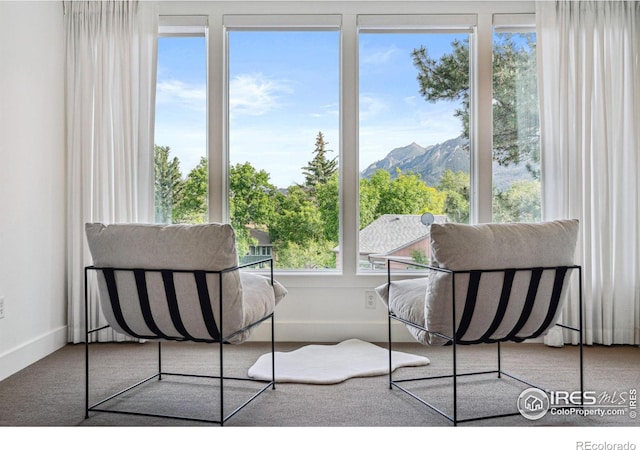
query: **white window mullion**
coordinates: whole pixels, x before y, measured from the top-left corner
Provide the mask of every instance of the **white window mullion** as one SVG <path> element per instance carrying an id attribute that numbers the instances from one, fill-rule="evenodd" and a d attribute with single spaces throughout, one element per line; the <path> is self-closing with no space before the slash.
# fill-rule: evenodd
<path id="1" fill-rule="evenodd" d="M 470 51 L 471 63 L 471 105 L 470 128 L 472 165 L 470 215 L 470 223 L 487 223 L 492 221 L 492 147 L 493 143 L 492 98 L 493 87 L 492 78 L 492 14 L 478 14 L 477 32 L 472 40 L 474 45 Z"/>
<path id="2" fill-rule="evenodd" d="M 209 17 L 208 46 L 208 72 L 207 101 L 209 181 L 209 222 L 228 222 L 228 198 L 227 163 L 228 159 L 227 138 L 227 114 L 226 77 L 226 48 L 225 35 L 222 24 L 222 17 L 213 15 Z"/>
<path id="3" fill-rule="evenodd" d="M 341 207 L 341 238 L 340 247 L 345 250 L 341 253 L 344 274 L 355 274 L 358 270 L 359 210 L 359 183 L 358 134 L 359 120 L 358 91 L 358 45 L 356 15 L 344 16 L 342 25 L 341 72 L 341 146 L 341 164 L 342 168 L 340 197 Z"/>

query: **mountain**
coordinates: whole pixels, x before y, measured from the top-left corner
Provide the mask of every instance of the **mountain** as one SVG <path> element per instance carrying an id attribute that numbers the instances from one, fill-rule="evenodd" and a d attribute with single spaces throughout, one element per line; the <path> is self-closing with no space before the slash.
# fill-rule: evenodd
<path id="1" fill-rule="evenodd" d="M 361 172 L 361 178 L 367 178 L 374 174 L 377 170 L 382 169 L 387 171 L 391 174 L 392 178 L 396 178 L 396 169 L 400 169 L 404 173 L 412 172 L 420 175 L 422 180 L 430 186 L 437 186 L 443 173 L 447 170 L 469 172 L 470 168 L 470 161 L 468 147 L 468 138 L 458 137 L 433 146 L 423 147 L 414 142 L 406 146 L 392 149 L 386 157 L 373 163 Z M 522 179 L 529 179 L 529 174 L 524 164 L 506 166 L 500 166 L 493 161 L 494 184 L 501 190 L 505 190 L 515 181 Z"/>
<path id="2" fill-rule="evenodd" d="M 447 170 L 469 172 L 469 153 L 467 149 L 468 140 L 460 137 L 433 146 L 423 147 L 414 142 L 404 147 L 395 148 L 383 159 L 375 162 L 361 172 L 361 178 L 371 177 L 378 169 L 383 169 L 391 173 L 392 177 L 396 177 L 396 169 L 400 169 L 403 173 L 412 172 L 421 175 L 422 180 L 432 186 L 439 184 L 442 173 Z"/>

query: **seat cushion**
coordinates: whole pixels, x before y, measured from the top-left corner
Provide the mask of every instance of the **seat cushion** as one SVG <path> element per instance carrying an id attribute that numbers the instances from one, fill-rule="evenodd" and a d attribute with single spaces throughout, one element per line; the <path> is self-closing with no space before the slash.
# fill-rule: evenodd
<path id="1" fill-rule="evenodd" d="M 398 317 L 424 327 L 425 321 L 424 313 L 425 311 L 425 297 L 428 280 L 427 276 L 418 278 L 392 281 L 390 291 L 387 283 L 377 287 L 375 291 L 388 309 Z M 411 326 L 407 326 L 408 330 L 417 341 L 426 345 L 428 337 L 426 332 Z M 389 305 L 389 296 L 392 302 Z"/>
<path id="2" fill-rule="evenodd" d="M 244 300 L 243 319 L 243 328 L 261 319 L 274 311 L 275 307 L 287 293 L 286 288 L 275 279 L 272 287 L 269 278 L 261 275 L 248 272 L 240 272 L 243 289 Z M 249 330 L 235 336 L 228 341 L 231 343 L 239 343 L 244 341 L 249 338 L 253 330 Z"/>

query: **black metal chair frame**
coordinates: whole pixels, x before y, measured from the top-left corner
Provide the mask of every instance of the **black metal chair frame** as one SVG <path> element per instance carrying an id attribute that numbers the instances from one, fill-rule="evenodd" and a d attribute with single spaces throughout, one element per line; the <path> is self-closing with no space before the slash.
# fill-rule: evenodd
<path id="1" fill-rule="evenodd" d="M 507 377 L 529 386 L 549 393 L 549 391 L 541 387 L 507 372 L 502 369 L 500 341 L 487 340 L 483 343 L 497 343 L 497 370 L 492 370 L 462 373 L 458 373 L 457 360 L 457 346 L 473 344 L 478 342 L 461 342 L 456 324 L 455 285 L 455 275 L 475 273 L 478 277 L 480 273 L 493 272 L 505 272 L 559 270 L 577 270 L 579 278 L 579 327 L 572 327 L 564 324 L 556 323 L 559 327 L 579 333 L 579 375 L 580 393 L 584 392 L 583 349 L 582 267 L 578 265 L 555 267 L 481 270 L 451 270 L 403 260 L 388 259 L 387 268 L 388 309 L 389 363 L 389 389 L 397 388 L 450 421 L 455 426 L 461 423 L 520 415 L 520 412 L 512 412 L 499 414 L 479 416 L 460 419 L 458 412 L 458 377 L 492 374 L 497 374 L 497 378 Z M 390 292 L 392 280 L 390 261 L 423 269 L 451 274 L 452 294 L 452 332 L 451 337 L 442 333 L 429 331 L 423 325 L 417 324 L 397 316 L 391 311 L 391 301 Z M 445 339 L 452 348 L 453 373 L 445 375 L 411 378 L 394 379 L 392 375 L 392 319 L 430 334 Z M 452 378 L 453 400 L 453 415 L 448 414 L 438 407 L 400 385 L 402 383 L 433 380 L 446 378 Z M 581 395 L 580 406 L 583 402 Z"/>
<path id="2" fill-rule="evenodd" d="M 136 272 L 143 275 L 149 272 L 160 272 L 172 276 L 176 273 L 192 273 L 202 283 L 197 291 L 201 302 L 208 301 L 208 291 L 206 279 L 206 274 L 217 274 L 219 282 L 219 330 L 223 330 L 222 274 L 261 264 L 269 264 L 271 285 L 273 285 L 273 261 L 270 257 L 265 259 L 216 271 L 141 269 L 120 268 L 89 266 L 85 267 L 85 404 L 85 419 L 89 419 L 89 412 L 102 412 L 185 420 L 218 424 L 222 426 L 231 418 L 270 387 L 275 390 L 275 352 L 274 329 L 274 312 L 269 314 L 241 329 L 227 336 L 221 336 L 217 339 L 204 339 L 170 338 L 165 337 L 160 339 L 156 336 L 133 336 L 143 339 L 158 340 L 158 363 L 157 372 L 110 396 L 90 405 L 89 398 L 89 335 L 108 328 L 110 325 L 101 326 L 94 329 L 88 329 L 88 275 L 89 271 L 115 272 L 119 271 Z M 212 419 L 150 413 L 111 409 L 100 407 L 105 403 L 121 395 L 155 379 L 161 381 L 163 376 L 202 378 L 219 380 L 219 408 L 220 419 Z M 243 377 L 234 377 L 224 376 L 224 344 L 237 335 L 249 330 L 269 319 L 271 320 L 271 337 L 272 377 L 270 381 Z M 219 375 L 208 375 L 168 372 L 162 371 L 162 340 L 184 342 L 219 343 Z M 263 384 L 264 386 L 231 412 L 225 415 L 224 400 L 224 380 L 230 380 Z"/>

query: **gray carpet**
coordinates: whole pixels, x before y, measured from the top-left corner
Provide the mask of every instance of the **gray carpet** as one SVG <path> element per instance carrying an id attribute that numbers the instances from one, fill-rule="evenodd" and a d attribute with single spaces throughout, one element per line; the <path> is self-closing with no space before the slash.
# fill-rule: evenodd
<path id="1" fill-rule="evenodd" d="M 450 427 L 449 422 L 396 389 L 390 390 L 386 376 L 349 379 L 336 385 L 320 385 L 281 383 L 261 396 L 225 424 L 231 427 Z M 170 427 L 203 426 L 198 422 L 93 412 L 84 419 L 84 345 L 70 345 L 0 382 L 0 425 L 14 427 L 142 427 L 155 426 Z M 218 389 L 208 389 L 209 381 L 167 378 L 134 391 L 110 405 L 140 410 L 151 409 L 157 412 L 217 417 Z M 569 346 L 559 349 L 536 344 L 505 344 L 503 348 L 503 368 L 550 389 L 578 389 L 578 348 Z M 157 344 L 116 344 L 93 344 L 91 350 L 93 399 L 115 391 L 153 372 L 156 365 Z M 627 346 L 585 346 L 585 389 L 612 394 L 640 387 L 640 348 Z M 465 378 L 459 383 L 459 413 L 462 418 L 473 415 L 498 413 L 515 409 L 515 400 L 526 386 L 514 381 L 485 375 Z M 640 419 L 631 419 L 629 415 L 604 417 L 554 416 L 548 415 L 534 422 L 518 416 L 462 424 L 463 427 L 638 427 Z M 214 373 L 218 359 L 217 348 L 204 345 L 163 343 L 163 364 L 165 370 L 207 374 Z M 432 364 L 423 367 L 397 369 L 393 376 L 410 376 L 445 374 L 451 369 L 451 347 L 426 347 L 415 344 L 396 344 L 395 350 L 427 356 Z M 268 343 L 246 343 L 239 346 L 225 346 L 226 375 L 245 376 L 247 370 L 260 355 L 269 351 Z M 495 346 L 475 345 L 458 349 L 459 364 L 468 370 L 485 370 L 495 363 Z M 431 382 L 428 388 L 416 390 L 429 397 L 446 411 L 451 412 L 451 385 L 447 380 Z M 228 382 L 224 403 L 229 411 L 251 391 L 244 384 Z M 275 349 L 288 352 L 304 344 L 281 343 Z"/>

